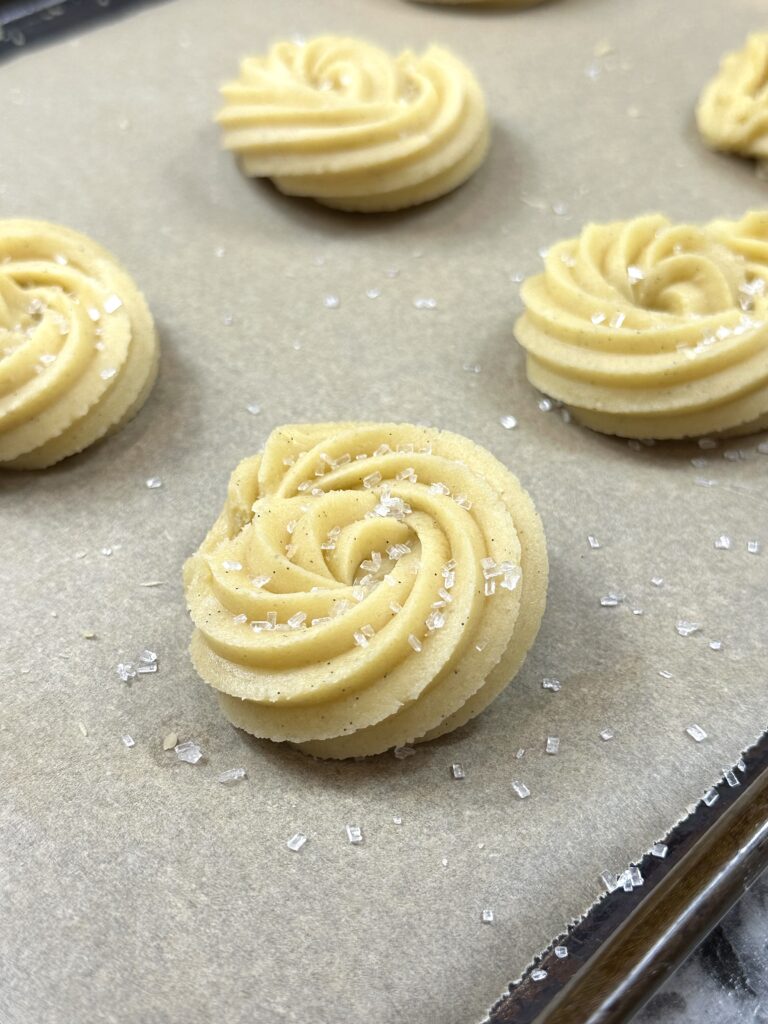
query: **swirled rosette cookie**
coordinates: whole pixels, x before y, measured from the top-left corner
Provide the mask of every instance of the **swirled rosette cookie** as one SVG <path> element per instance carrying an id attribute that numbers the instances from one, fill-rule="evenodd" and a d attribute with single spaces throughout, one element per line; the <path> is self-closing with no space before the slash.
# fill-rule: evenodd
<path id="1" fill-rule="evenodd" d="M 85 448 L 129 419 L 143 404 L 155 379 L 158 359 L 155 329 L 147 305 L 135 284 L 109 253 L 87 237 L 67 228 L 35 220 L 0 220 L 0 467 L 24 469 L 44 468 Z"/>
<path id="2" fill-rule="evenodd" d="M 527 374 L 533 386 L 566 404 L 579 421 L 596 430 L 625 437 L 668 439 L 722 432 L 747 433 L 762 427 L 768 416 L 768 312 L 764 280 L 722 233 L 687 225 L 674 225 L 661 215 L 647 215 L 629 221 L 586 226 L 579 237 L 556 244 L 548 251 L 544 272 L 527 280 L 520 291 L 526 311 L 516 324 L 516 336 L 527 352 Z"/>
<path id="3" fill-rule="evenodd" d="M 742 50 L 729 53 L 723 59 L 718 73 L 703 91 L 697 109 L 698 127 L 705 141 L 714 148 L 762 159 L 768 157 L 768 32 L 750 34 Z"/>
<path id="4" fill-rule="evenodd" d="M 409 742 L 432 738 L 458 727 L 483 710 L 516 674 L 537 632 L 546 599 L 547 559 L 542 526 L 530 498 L 513 475 L 486 451 L 459 435 L 403 424 L 341 423 L 282 427 L 271 433 L 263 452 L 242 462 L 232 475 L 225 507 L 203 544 L 185 566 L 186 596 L 195 628 L 191 650 L 196 669 L 219 692 L 223 710 L 234 724 L 257 736 L 289 742 L 314 755 L 337 758 L 373 754 Z"/>
<path id="5" fill-rule="evenodd" d="M 354 39 L 323 35 L 305 43 L 279 42 L 263 57 L 251 57 L 242 61 L 239 78 L 221 88 L 225 104 L 217 119 L 222 128 L 224 146 L 235 153 L 246 175 L 270 178 L 283 193 L 314 198 L 325 205 L 351 211 L 389 211 L 424 202 L 447 193 L 465 181 L 483 161 L 488 145 L 488 123 L 482 91 L 469 69 L 448 51 L 432 45 L 421 57 L 407 50 L 395 59 L 379 48 Z"/>

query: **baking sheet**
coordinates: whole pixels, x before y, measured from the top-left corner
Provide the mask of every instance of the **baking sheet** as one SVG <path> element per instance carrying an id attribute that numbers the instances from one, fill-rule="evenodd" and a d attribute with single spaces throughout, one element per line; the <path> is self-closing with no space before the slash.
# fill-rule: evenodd
<path id="1" fill-rule="evenodd" d="M 601 870 L 621 870 L 669 828 L 766 725 L 766 557 L 747 553 L 747 539 L 767 540 L 768 462 L 753 437 L 728 445 L 741 459 L 685 445 L 634 450 L 540 412 L 510 330 L 519 306 L 515 277 L 539 269 L 538 248 L 577 232 L 581 223 L 660 209 L 677 219 L 705 220 L 763 204 L 766 188 L 751 164 L 706 152 L 696 139 L 691 105 L 721 55 L 759 25 L 760 3 L 732 0 L 724 24 L 721 5 L 689 0 L 559 0 L 525 12 L 446 10 L 390 0 L 254 3 L 229 0 L 214 27 L 205 0 L 174 0 L 18 58 L 0 68 L 5 128 L 0 173 L 1 215 L 48 217 L 91 234 L 118 254 L 143 288 L 158 321 L 164 349 L 160 380 L 142 415 L 112 440 L 43 474 L 0 475 L 0 602 L 2 713 L 0 732 L 0 1015 L 15 1024 L 150 1020 L 303 1021 L 477 1021 L 533 956 L 599 896 Z M 549 605 L 537 644 L 515 684 L 475 723 L 401 761 L 387 755 L 364 763 L 323 764 L 233 731 L 190 666 L 179 566 L 215 518 L 231 468 L 282 422 L 356 417 L 422 421 L 456 430 L 487 446 L 519 475 L 535 498 L 547 529 L 552 567 Z M 487 91 L 495 139 L 486 165 L 455 195 L 410 212 L 369 218 L 338 214 L 245 180 L 218 146 L 216 84 L 233 74 L 239 56 L 283 37 L 327 30 L 357 33 L 396 49 L 441 41 L 472 63 Z M 159 652 L 160 670 L 126 687 L 114 669 L 147 646 Z M 200 742 L 207 759 L 192 767 L 161 748 L 170 730 Z M 243 765 L 249 779 L 230 789 L 215 782 L 219 771 Z M 701 632 L 683 639 L 674 628 L 680 618 L 702 623 Z M 310 837 L 298 855 L 284 845 L 297 829 Z M 599 598 L 616 589 L 626 596 L 617 608 L 601 608 Z M 347 823 L 363 827 L 363 845 L 347 843 Z M 695 721 L 709 734 L 697 745 L 684 732 Z M 515 777 L 533 793 L 523 802 L 510 790 Z M 562 740 L 557 757 L 543 753 L 550 734 Z M 714 550 L 721 532 L 733 536 L 732 550 Z M 544 676 L 561 680 L 560 692 L 542 689 Z M 450 778 L 453 761 L 464 764 L 467 779 Z M 433 311 L 413 306 L 423 296 L 437 299 Z M 508 413 L 520 422 L 509 432 L 498 421 Z"/>

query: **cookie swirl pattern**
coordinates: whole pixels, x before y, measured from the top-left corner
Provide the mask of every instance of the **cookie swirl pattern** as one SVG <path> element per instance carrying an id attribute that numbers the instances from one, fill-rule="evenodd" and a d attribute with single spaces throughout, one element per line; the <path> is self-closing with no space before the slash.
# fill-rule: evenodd
<path id="1" fill-rule="evenodd" d="M 85 448 L 130 418 L 144 403 L 156 376 L 158 355 L 155 327 L 143 296 L 111 255 L 90 239 L 74 231 L 42 221 L 0 220 L 0 466 L 21 469 L 41 469 Z"/>
<path id="2" fill-rule="evenodd" d="M 337 758 L 370 754 L 447 732 L 479 713 L 512 679 L 537 633 L 545 602 L 547 563 L 543 531 L 531 500 L 514 477 L 485 450 L 458 435 L 402 424 L 341 423 L 282 427 L 272 433 L 262 453 L 242 462 L 233 474 L 225 508 L 201 547 L 184 568 L 187 600 L 195 627 L 191 654 L 200 676 L 219 691 L 223 710 L 234 723 L 257 736 L 291 742 L 314 755 Z"/>
<path id="3" fill-rule="evenodd" d="M 246 175 L 269 178 L 285 194 L 312 197 L 320 203 L 345 210 L 373 212 L 399 209 L 436 198 L 456 188 L 473 173 L 485 157 L 489 135 L 484 98 L 476 79 L 465 65 L 446 50 L 432 45 L 421 57 L 407 50 L 395 59 L 381 49 L 355 39 L 325 36 L 302 43 L 278 42 L 265 57 L 249 57 L 242 62 L 239 77 L 221 88 L 225 103 L 217 119 L 222 128 L 224 146 L 236 154 Z"/>
<path id="4" fill-rule="evenodd" d="M 516 325 L 516 336 L 527 352 L 527 376 L 536 387 L 567 405 L 580 422 L 603 432 L 638 438 L 679 438 L 717 432 L 746 433 L 760 427 L 768 411 L 768 314 L 764 280 L 723 233 L 688 225 L 674 225 L 658 214 L 623 222 L 587 226 L 578 238 L 558 243 L 547 254 L 544 273 L 526 280 L 521 291 L 525 312 Z"/>

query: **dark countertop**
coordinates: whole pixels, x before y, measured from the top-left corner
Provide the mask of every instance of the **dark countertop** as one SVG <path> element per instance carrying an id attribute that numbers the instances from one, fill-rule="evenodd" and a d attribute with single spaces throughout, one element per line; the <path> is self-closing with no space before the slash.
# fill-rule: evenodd
<path id="1" fill-rule="evenodd" d="M 691 958 L 668 982 L 636 1019 L 636 1024 L 747 1024 L 768 1022 L 768 875 L 763 875 L 759 881 L 711 934 Z"/>

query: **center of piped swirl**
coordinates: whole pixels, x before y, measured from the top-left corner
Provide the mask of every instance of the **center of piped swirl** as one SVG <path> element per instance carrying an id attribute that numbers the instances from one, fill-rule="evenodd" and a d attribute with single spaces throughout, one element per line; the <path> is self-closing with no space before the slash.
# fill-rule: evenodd
<path id="1" fill-rule="evenodd" d="M 744 289 L 749 283 L 744 260 L 700 230 L 688 228 L 664 231 L 653 242 L 640 262 L 637 274 L 629 276 L 635 303 L 645 309 L 686 317 L 710 316 L 740 308 L 746 308 L 742 300 Z"/>

